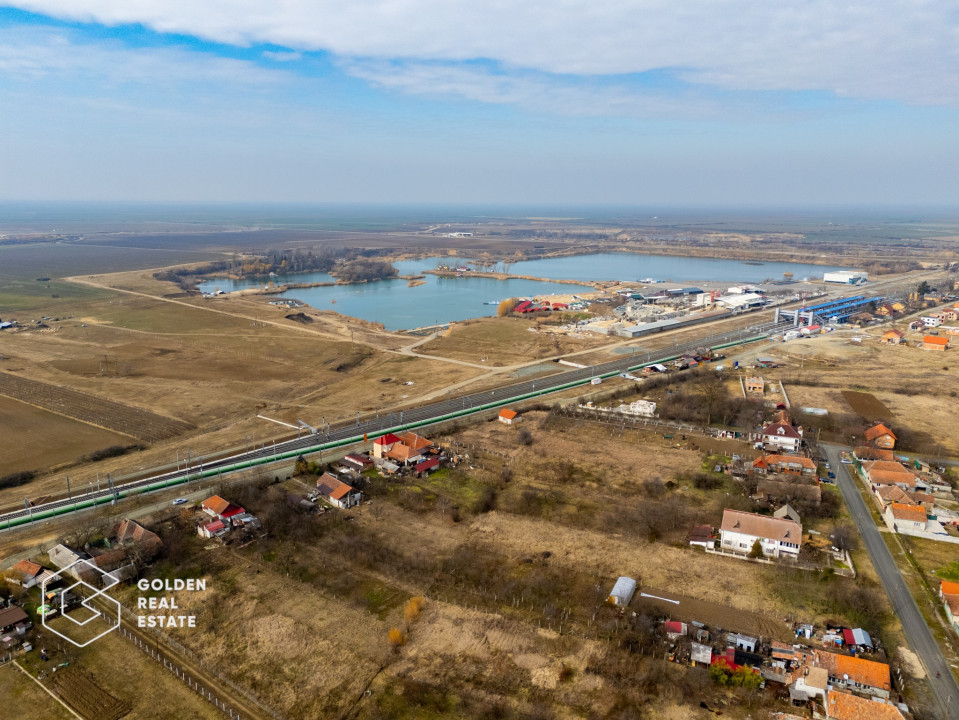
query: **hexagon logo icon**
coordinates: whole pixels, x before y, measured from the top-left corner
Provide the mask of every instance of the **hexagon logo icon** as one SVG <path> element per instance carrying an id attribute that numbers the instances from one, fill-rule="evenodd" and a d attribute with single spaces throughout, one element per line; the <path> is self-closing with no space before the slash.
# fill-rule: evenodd
<path id="1" fill-rule="evenodd" d="M 46 598 L 48 585 L 68 577 L 76 579 L 74 583 L 60 592 L 58 610 L 60 615 L 74 623 L 77 627 L 83 627 L 100 617 L 110 625 L 106 630 L 83 642 L 67 633 L 69 626 L 56 628 L 48 623 L 48 618 L 55 613 L 45 611 L 41 616 L 41 622 L 44 627 L 65 640 L 78 647 L 84 647 L 119 627 L 121 610 L 120 603 L 106 592 L 120 582 L 117 578 L 105 572 L 89 560 L 79 559 L 58 571 L 45 580 L 41 587 L 42 598 Z M 83 598 L 80 605 L 91 613 L 85 620 L 78 620 L 67 613 L 66 597 L 70 591 L 74 591 Z M 98 578 L 103 585 L 103 589 L 98 589 L 82 578 L 86 576 L 90 581 Z M 99 609 L 92 604 L 98 600 L 106 605 L 106 609 Z"/>

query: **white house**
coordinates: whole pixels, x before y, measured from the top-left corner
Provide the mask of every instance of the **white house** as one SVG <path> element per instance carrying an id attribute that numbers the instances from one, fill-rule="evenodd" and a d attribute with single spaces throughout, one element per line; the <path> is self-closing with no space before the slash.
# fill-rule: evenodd
<path id="1" fill-rule="evenodd" d="M 798 557 L 802 540 L 802 526 L 791 519 L 772 517 L 729 509 L 725 509 L 720 532 L 720 545 L 723 550 L 746 554 L 751 551 L 756 541 L 759 540 L 764 556 L 776 558 L 781 556 Z"/>
<path id="2" fill-rule="evenodd" d="M 942 321 L 941 317 L 937 316 L 922 316 L 920 319 L 925 327 L 937 327 L 941 325 Z"/>
<path id="3" fill-rule="evenodd" d="M 927 514 L 924 506 L 891 502 L 885 507 L 884 518 L 887 526 L 895 532 L 900 532 L 914 530 L 921 531 L 925 529 L 927 521 Z"/>
<path id="4" fill-rule="evenodd" d="M 787 423 L 777 422 L 764 425 L 762 429 L 762 442 L 764 447 L 774 447 L 786 454 L 795 454 L 799 452 L 803 437 L 802 427 L 797 428 Z"/>
<path id="5" fill-rule="evenodd" d="M 342 509 L 348 509 L 359 504 L 363 495 L 351 486 L 342 482 L 328 473 L 324 473 L 317 481 L 317 492 L 333 505 Z"/>

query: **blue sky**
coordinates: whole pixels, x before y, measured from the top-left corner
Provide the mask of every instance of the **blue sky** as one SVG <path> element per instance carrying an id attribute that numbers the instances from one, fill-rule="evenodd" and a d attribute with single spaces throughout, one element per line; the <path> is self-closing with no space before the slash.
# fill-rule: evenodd
<path id="1" fill-rule="evenodd" d="M 286 0 L 282 3 L 253 0 L 26 0 L 0 8 L 0 159 L 0 200 L 230 201 L 727 205 L 747 206 L 843 204 L 956 205 L 959 197 L 959 2 L 951 1 L 717 0 L 569 0 L 554 5 L 496 0 Z"/>

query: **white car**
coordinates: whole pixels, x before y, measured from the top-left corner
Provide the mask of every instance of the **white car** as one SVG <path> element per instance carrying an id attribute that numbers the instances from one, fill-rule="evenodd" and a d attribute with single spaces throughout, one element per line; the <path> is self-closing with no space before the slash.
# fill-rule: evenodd
<path id="1" fill-rule="evenodd" d="M 176 506 L 185 504 L 189 502 L 186 498 L 178 498 L 173 501 L 172 500 L 172 505 Z"/>

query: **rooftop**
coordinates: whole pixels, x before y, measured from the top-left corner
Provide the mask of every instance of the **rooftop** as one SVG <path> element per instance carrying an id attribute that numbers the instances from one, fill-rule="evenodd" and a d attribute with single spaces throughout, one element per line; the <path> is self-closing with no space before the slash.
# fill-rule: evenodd
<path id="1" fill-rule="evenodd" d="M 847 693 L 835 691 L 829 691 L 827 698 L 827 715 L 833 720 L 905 720 L 904 714 L 894 705 L 863 698 Z"/>
<path id="2" fill-rule="evenodd" d="M 900 520 L 905 520 L 925 523 L 927 518 L 926 512 L 925 508 L 919 505 L 911 505 L 894 502 L 889 505 L 893 518 Z"/>
<path id="3" fill-rule="evenodd" d="M 858 657 L 826 652 L 817 652 L 818 665 L 827 669 L 831 677 L 842 677 L 847 676 L 851 680 L 861 685 L 887 690 L 891 689 L 890 671 L 888 665 Z"/>
<path id="4" fill-rule="evenodd" d="M 802 535 L 802 526 L 794 521 L 783 518 L 777 518 L 751 513 L 729 509 L 724 509 L 721 530 L 765 538 L 770 540 L 785 541 L 800 544 Z"/>
<path id="5" fill-rule="evenodd" d="M 891 438 L 896 439 L 896 435 L 886 426 L 882 423 L 879 423 L 865 430 L 865 439 L 870 442 L 876 439 L 887 435 L 893 437 Z"/>

